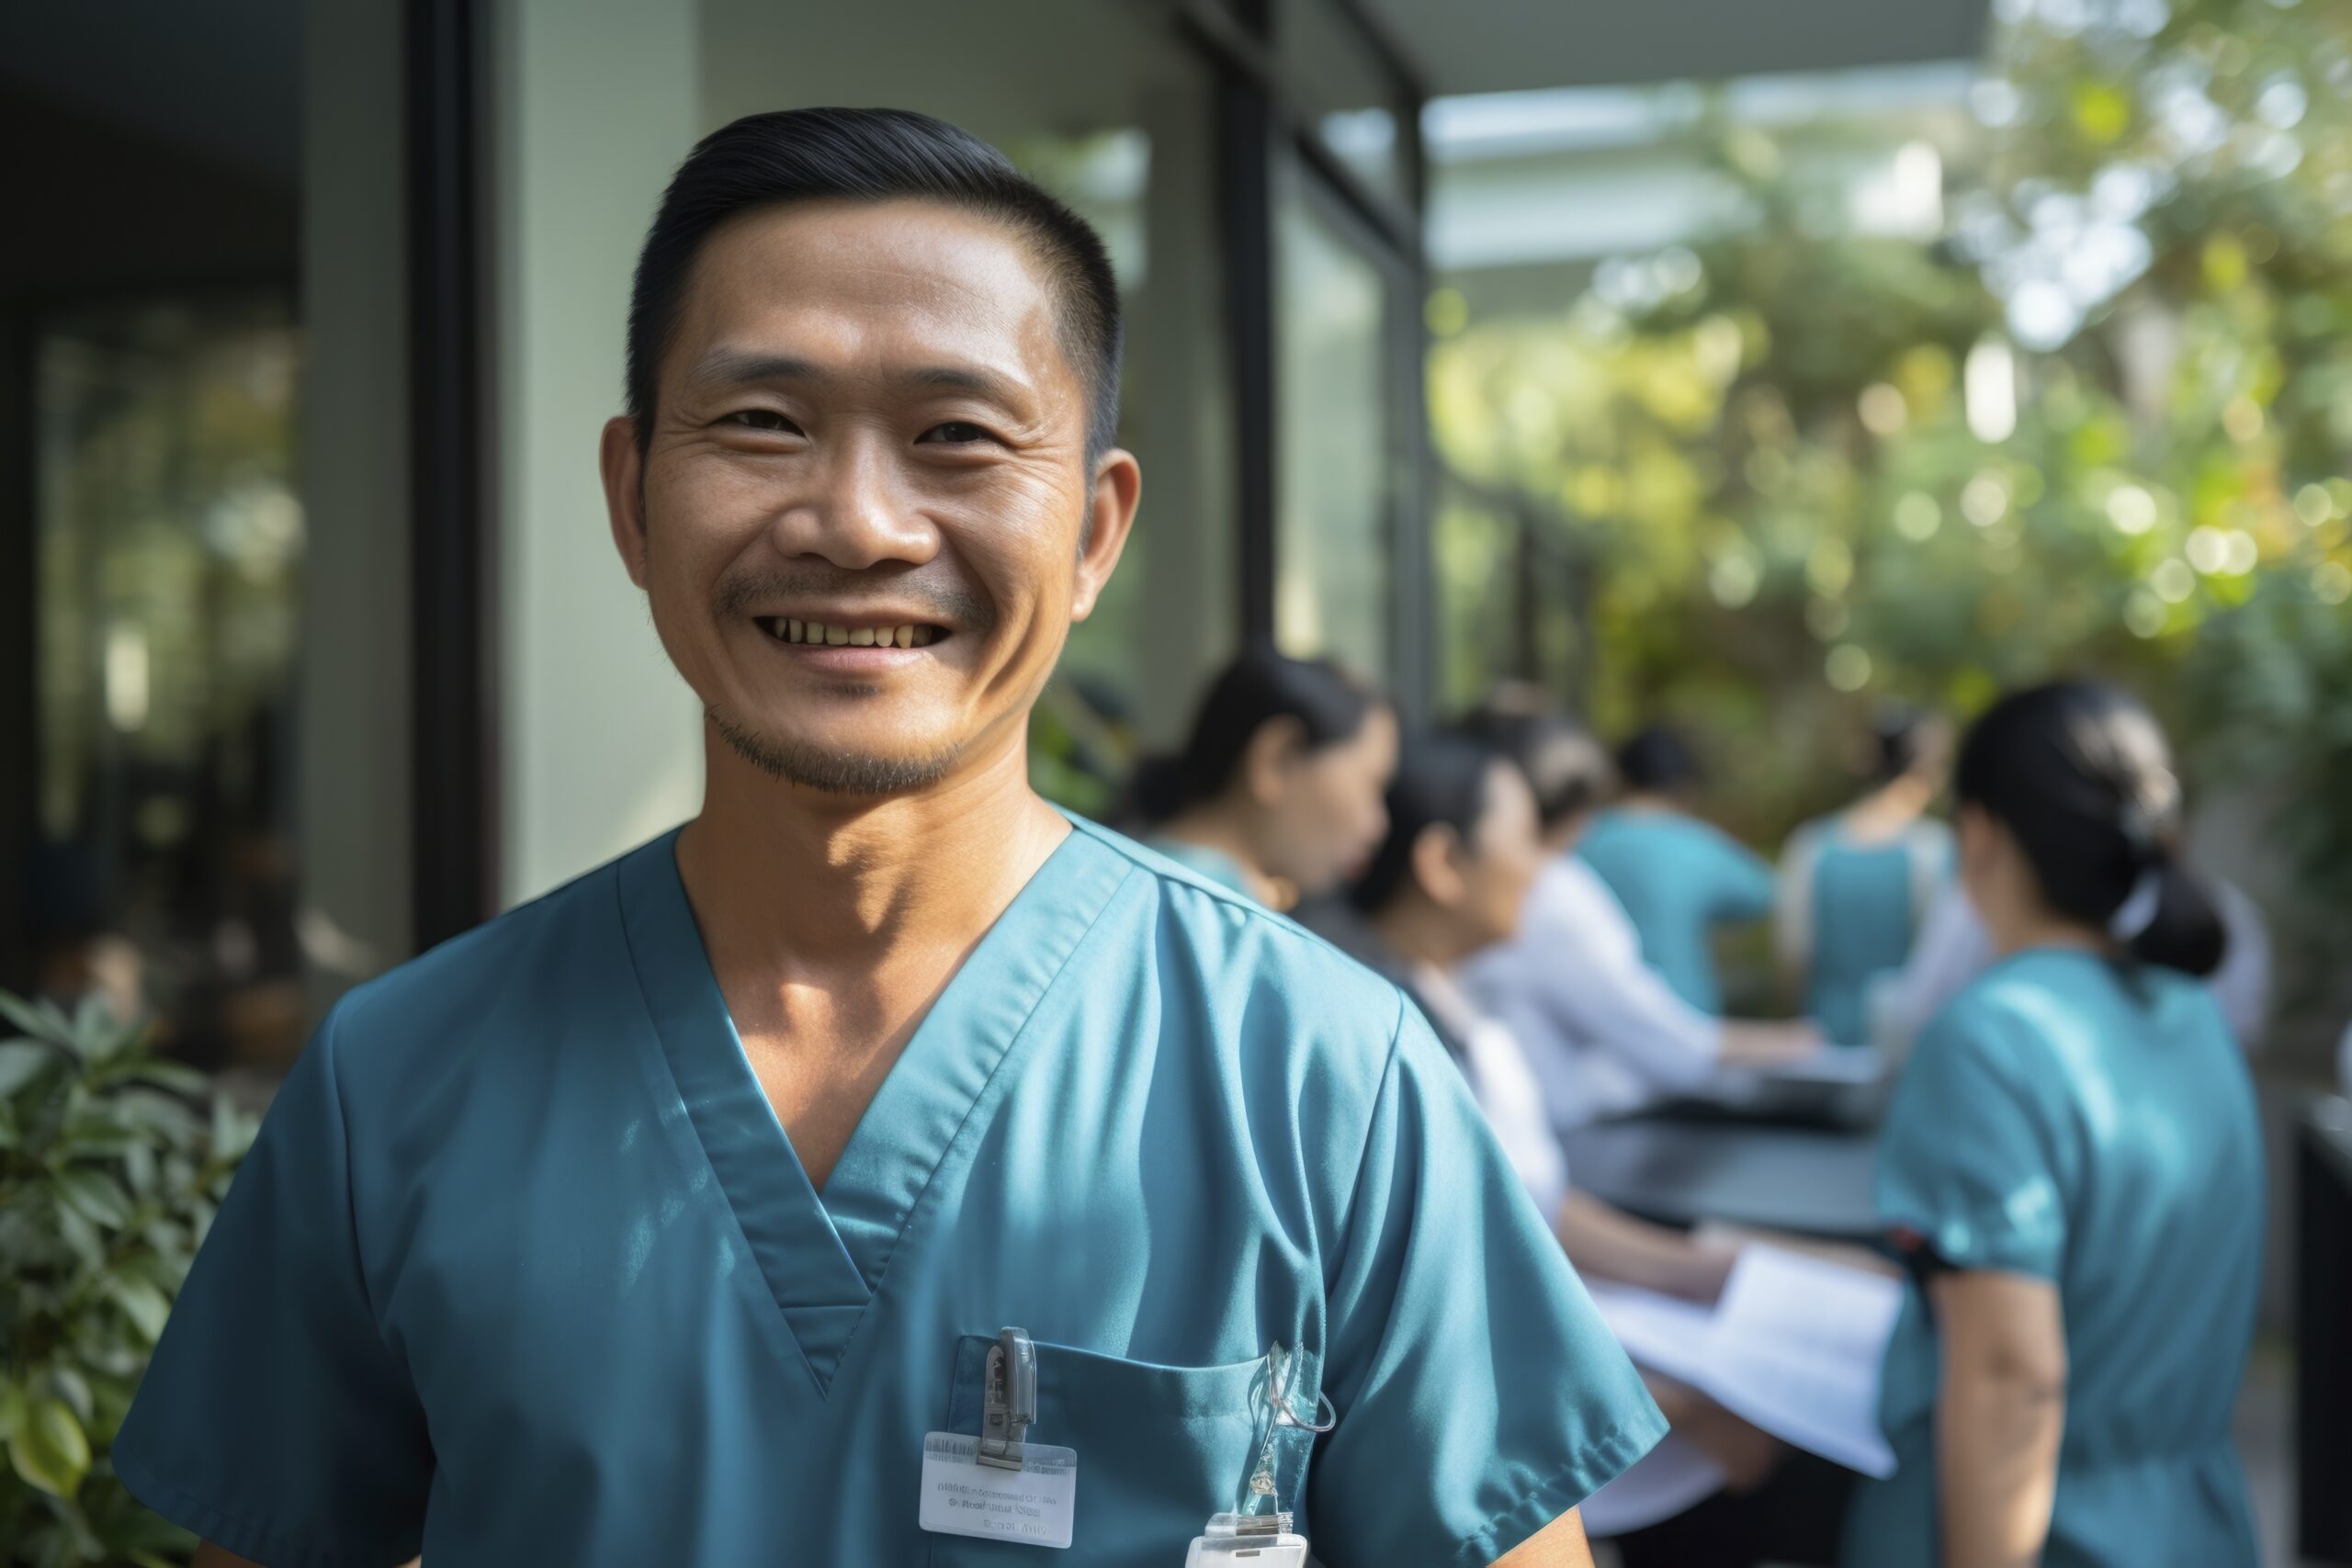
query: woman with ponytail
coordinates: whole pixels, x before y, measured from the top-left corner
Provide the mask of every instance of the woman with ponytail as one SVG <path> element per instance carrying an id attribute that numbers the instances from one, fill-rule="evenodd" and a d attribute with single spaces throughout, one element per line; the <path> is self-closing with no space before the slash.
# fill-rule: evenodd
<path id="1" fill-rule="evenodd" d="M 2226 942 L 2212 903 L 2178 856 L 2181 794 L 2161 731 L 2143 707 L 2103 685 L 2070 681 L 2009 696 L 1977 722 L 1956 766 L 1960 874 L 2001 958 L 1936 1017 L 1907 1063 L 1883 1131 L 1876 1194 L 1882 1219 L 1914 1278 L 1885 1361 L 1880 1410 L 1899 1469 L 1860 1492 L 1849 1520 L 1844 1561 L 1862 1568 L 2254 1563 L 2257 1550 L 2229 1422 L 2251 1337 L 2258 1285 L 2264 1176 L 2254 1096 L 2243 1058 L 2201 977 L 2219 965 Z"/>
<path id="2" fill-rule="evenodd" d="M 1386 829 L 1383 795 L 1396 760 L 1398 728 L 1392 710 L 1378 694 L 1328 661 L 1293 660 L 1260 644 L 1243 652 L 1212 682 L 1182 751 L 1142 764 L 1132 785 L 1132 814 L 1147 828 L 1147 844 L 1196 873 L 1278 909 L 1336 888 L 1363 867 Z"/>

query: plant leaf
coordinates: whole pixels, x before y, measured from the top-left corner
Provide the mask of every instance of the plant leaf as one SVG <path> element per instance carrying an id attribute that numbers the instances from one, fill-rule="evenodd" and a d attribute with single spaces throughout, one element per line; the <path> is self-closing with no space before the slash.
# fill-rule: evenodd
<path id="1" fill-rule="evenodd" d="M 144 1084 L 193 1097 L 203 1097 L 210 1092 L 210 1080 L 201 1072 L 182 1063 L 153 1057 L 140 1057 L 113 1065 L 98 1077 L 106 1084 Z"/>
<path id="2" fill-rule="evenodd" d="M 95 1170 L 72 1168 L 58 1173 L 52 1181 L 61 1199 L 84 1217 L 105 1229 L 119 1229 L 129 1224 L 132 1212 L 131 1202 L 119 1183 L 110 1176 Z"/>
<path id="3" fill-rule="evenodd" d="M 34 1401 L 18 1430 L 7 1441 L 8 1455 L 16 1473 L 28 1483 L 59 1497 L 72 1498 L 89 1469 L 91 1455 L 86 1435 L 71 1408 L 62 1401 L 52 1397 Z"/>
<path id="4" fill-rule="evenodd" d="M 241 1158 L 252 1145 L 258 1130 L 258 1121 L 243 1113 L 224 1096 L 216 1096 L 212 1101 L 210 1157 L 216 1161 L 232 1161 Z"/>
<path id="5" fill-rule="evenodd" d="M 103 1266 L 105 1245 L 97 1227 L 67 1201 L 62 1193 L 53 1193 L 59 1238 L 85 1269 L 95 1270 Z"/>
<path id="6" fill-rule="evenodd" d="M 14 1095 L 57 1061 L 55 1052 L 30 1040 L 14 1040 L 0 1044 L 0 1097 Z"/>
<path id="7" fill-rule="evenodd" d="M 170 1302 L 159 1289 L 146 1280 L 127 1278 L 119 1274 L 108 1277 L 106 1286 L 107 1295 L 120 1307 L 147 1342 L 152 1344 L 159 1338 L 170 1312 Z"/>
<path id="8" fill-rule="evenodd" d="M 54 1039 L 56 1032 L 51 1021 L 31 1005 L 6 992 L 0 990 L 0 1014 L 27 1033 L 40 1039 Z"/>
<path id="9" fill-rule="evenodd" d="M 49 1367 L 45 1379 L 51 1393 L 64 1401 L 85 1428 L 94 1419 L 95 1406 L 92 1390 L 86 1379 L 74 1368 L 60 1363 Z"/>

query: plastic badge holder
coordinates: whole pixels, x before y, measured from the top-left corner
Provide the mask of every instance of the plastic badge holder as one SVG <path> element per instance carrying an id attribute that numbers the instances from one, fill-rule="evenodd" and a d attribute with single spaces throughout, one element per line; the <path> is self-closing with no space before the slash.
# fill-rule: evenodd
<path id="1" fill-rule="evenodd" d="M 1307 1568 L 1307 1540 L 1289 1531 L 1290 1515 L 1218 1514 L 1210 1520 L 1205 1533 L 1192 1541 L 1185 1568 Z"/>

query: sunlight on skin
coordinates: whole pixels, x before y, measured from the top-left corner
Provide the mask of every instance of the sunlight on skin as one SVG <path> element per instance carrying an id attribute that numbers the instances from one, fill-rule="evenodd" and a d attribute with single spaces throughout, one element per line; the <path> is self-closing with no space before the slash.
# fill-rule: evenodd
<path id="1" fill-rule="evenodd" d="M 1494 1563 L 1491 1568 L 1593 1568 L 1593 1560 L 1577 1511 L 1570 1509 Z"/>

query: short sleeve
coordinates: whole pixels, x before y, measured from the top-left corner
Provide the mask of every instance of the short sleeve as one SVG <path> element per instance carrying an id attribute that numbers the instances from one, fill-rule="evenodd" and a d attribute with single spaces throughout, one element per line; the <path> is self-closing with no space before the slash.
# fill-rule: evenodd
<path id="1" fill-rule="evenodd" d="M 1881 1134 L 1875 1198 L 1882 1221 L 1903 1247 L 1924 1248 L 1939 1265 L 1959 1269 L 1998 1269 L 2053 1280 L 2060 1270 L 2068 1235 L 2057 1128 L 1997 1014 L 1965 998 L 1944 1011 L 1922 1036 L 1905 1068 Z"/>
<path id="2" fill-rule="evenodd" d="M 389 1568 L 417 1554 L 433 1460 L 422 1414 L 402 1367 L 379 1333 L 362 1269 L 331 1015 L 283 1085 L 202 1246 L 113 1449 L 114 1466 L 133 1495 L 158 1513 L 235 1553 L 275 1568 Z"/>
<path id="3" fill-rule="evenodd" d="M 1316 1453 L 1307 1489 L 1308 1534 L 1320 1559 L 1336 1563 L 1403 1562 L 1470 1568 L 1495 1561 L 1627 1468 L 1662 1437 L 1667 1426 L 1488 1133 L 1463 1080 L 1413 1009 L 1407 1009 L 1373 1114 L 1332 1281 L 1324 1383 L 1339 1420 Z"/>
<path id="4" fill-rule="evenodd" d="M 1736 840 L 1719 831 L 1711 835 L 1716 852 L 1716 895 L 1712 910 L 1715 920 L 1727 923 L 1763 919 L 1774 912 L 1780 891 L 1779 878 L 1772 864 Z"/>

